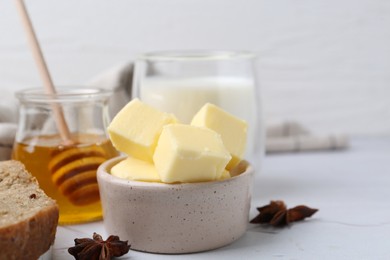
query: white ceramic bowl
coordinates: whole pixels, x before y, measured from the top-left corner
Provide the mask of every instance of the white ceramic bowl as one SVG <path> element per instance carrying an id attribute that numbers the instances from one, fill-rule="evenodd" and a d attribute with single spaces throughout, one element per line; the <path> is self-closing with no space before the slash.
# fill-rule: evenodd
<path id="1" fill-rule="evenodd" d="M 118 235 L 121 240 L 128 240 L 131 245 L 131 249 L 146 252 L 171 254 L 188 253 L 204 251 L 221 247 L 231 243 L 239 238 L 245 233 L 249 219 L 249 213 L 254 170 L 250 165 L 244 173 L 223 181 L 181 184 L 170 184 L 130 181 L 113 176 L 109 174 L 111 167 L 124 158 L 113 158 L 99 166 L 97 175 L 103 209 L 104 225 L 108 234 Z"/>

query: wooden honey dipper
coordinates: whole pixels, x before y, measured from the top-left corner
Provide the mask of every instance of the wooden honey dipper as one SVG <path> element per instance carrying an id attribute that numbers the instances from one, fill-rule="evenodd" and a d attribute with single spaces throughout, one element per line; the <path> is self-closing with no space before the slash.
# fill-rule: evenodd
<path id="1" fill-rule="evenodd" d="M 62 144 L 65 148 L 61 151 L 54 154 L 49 164 L 49 168 L 52 174 L 52 180 L 59 188 L 62 193 L 75 205 L 84 205 L 99 201 L 99 192 L 96 177 L 96 171 L 99 165 L 108 158 L 103 149 L 99 149 L 97 146 L 79 147 L 72 138 L 61 107 L 57 104 L 52 104 L 52 108 L 56 125 L 62 140 Z M 47 95 L 54 97 L 57 93 L 44 58 L 31 22 L 24 4 L 23 0 L 15 0 L 30 46 Z"/>
<path id="2" fill-rule="evenodd" d="M 80 147 L 70 146 L 53 154 L 51 161 L 49 163 L 49 169 L 52 174 L 51 178 L 53 182 L 59 189 L 61 193 L 69 199 L 69 201 L 75 205 L 87 205 L 96 202 L 100 200 L 98 185 L 96 177 L 96 171 L 99 165 L 107 159 L 106 153 L 102 147 L 94 146 Z"/>

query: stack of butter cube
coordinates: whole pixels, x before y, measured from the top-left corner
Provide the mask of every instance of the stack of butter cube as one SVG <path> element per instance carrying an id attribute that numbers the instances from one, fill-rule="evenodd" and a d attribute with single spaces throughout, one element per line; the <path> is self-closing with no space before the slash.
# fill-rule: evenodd
<path id="1" fill-rule="evenodd" d="M 231 173 L 242 159 L 245 151 L 247 134 L 247 123 L 212 104 L 207 103 L 195 114 L 190 124 L 181 124 L 174 115 L 160 111 L 144 103 L 138 99 L 133 99 L 115 116 L 108 128 L 110 138 L 115 148 L 128 156 L 126 158 L 111 168 L 111 174 L 118 177 L 138 181 L 173 183 L 185 183 L 221 180 L 231 177 Z"/>

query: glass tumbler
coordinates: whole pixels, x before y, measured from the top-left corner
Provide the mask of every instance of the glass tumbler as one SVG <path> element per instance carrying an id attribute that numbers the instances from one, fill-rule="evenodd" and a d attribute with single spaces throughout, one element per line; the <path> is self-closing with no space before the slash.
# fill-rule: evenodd
<path id="1" fill-rule="evenodd" d="M 245 158 L 255 166 L 260 162 L 264 146 L 262 140 L 264 135 L 262 129 L 259 87 L 257 83 L 255 65 L 256 57 L 253 53 L 247 52 L 215 51 L 166 51 L 164 52 L 155 52 L 142 54 L 136 62 L 133 83 L 133 90 L 132 95 L 146 103 L 166 112 L 174 113 L 182 123 L 190 123 L 193 116 L 207 102 L 212 103 L 240 118 L 245 120 L 248 124 L 248 137 Z"/>
<path id="2" fill-rule="evenodd" d="M 102 218 L 102 212 L 96 175 L 96 170 L 100 164 L 110 158 L 119 155 L 107 137 L 106 128 L 109 123 L 108 100 L 112 92 L 99 89 L 73 88 L 59 88 L 56 94 L 52 95 L 44 93 L 43 89 L 30 89 L 17 92 L 16 96 L 20 104 L 18 127 L 13 150 L 13 159 L 21 161 L 32 175 L 36 177 L 42 189 L 51 197 L 57 201 L 60 211 L 59 224 L 65 224 L 78 223 L 96 220 Z M 68 130 L 68 139 L 64 139 L 59 131 L 58 112 L 62 115 Z"/>

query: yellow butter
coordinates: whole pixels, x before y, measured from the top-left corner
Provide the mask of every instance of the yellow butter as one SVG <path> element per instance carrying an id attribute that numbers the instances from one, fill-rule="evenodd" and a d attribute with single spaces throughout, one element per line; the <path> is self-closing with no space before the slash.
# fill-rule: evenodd
<path id="1" fill-rule="evenodd" d="M 137 99 L 133 99 L 123 108 L 119 111 L 110 124 L 108 128 L 108 133 L 113 144 L 116 149 L 130 156 L 146 161 L 151 162 L 156 145 L 163 126 L 167 124 L 176 123 L 178 119 L 173 115 L 162 112 L 144 103 Z"/>
<path id="2" fill-rule="evenodd" d="M 138 181 L 155 182 L 161 182 L 161 181 L 153 164 L 132 157 L 128 157 L 118 163 L 112 167 L 110 171 L 112 175 L 121 178 L 125 179 Z"/>
<path id="3" fill-rule="evenodd" d="M 224 180 L 230 178 L 231 178 L 230 172 L 226 170 L 225 169 L 222 173 L 221 178 L 220 176 L 220 180 Z"/>
<path id="4" fill-rule="evenodd" d="M 220 179 L 227 164 L 230 161 L 231 157 L 228 151 L 224 146 L 221 138 L 219 134 L 209 129 L 194 126 L 179 124 L 172 124 L 164 126 L 157 145 L 153 159 L 157 171 L 162 181 L 167 183 L 184 182 L 200 182 Z"/>
<path id="5" fill-rule="evenodd" d="M 196 126 L 205 127 L 213 130 L 220 134 L 222 138 L 224 144 L 227 149 L 230 153 L 232 157 L 226 168 L 229 170 L 236 166 L 240 162 L 244 155 L 246 146 L 247 136 L 247 124 L 245 121 L 238 118 L 232 115 L 218 107 L 212 104 L 208 103 L 201 108 L 193 118 L 190 125 Z"/>

